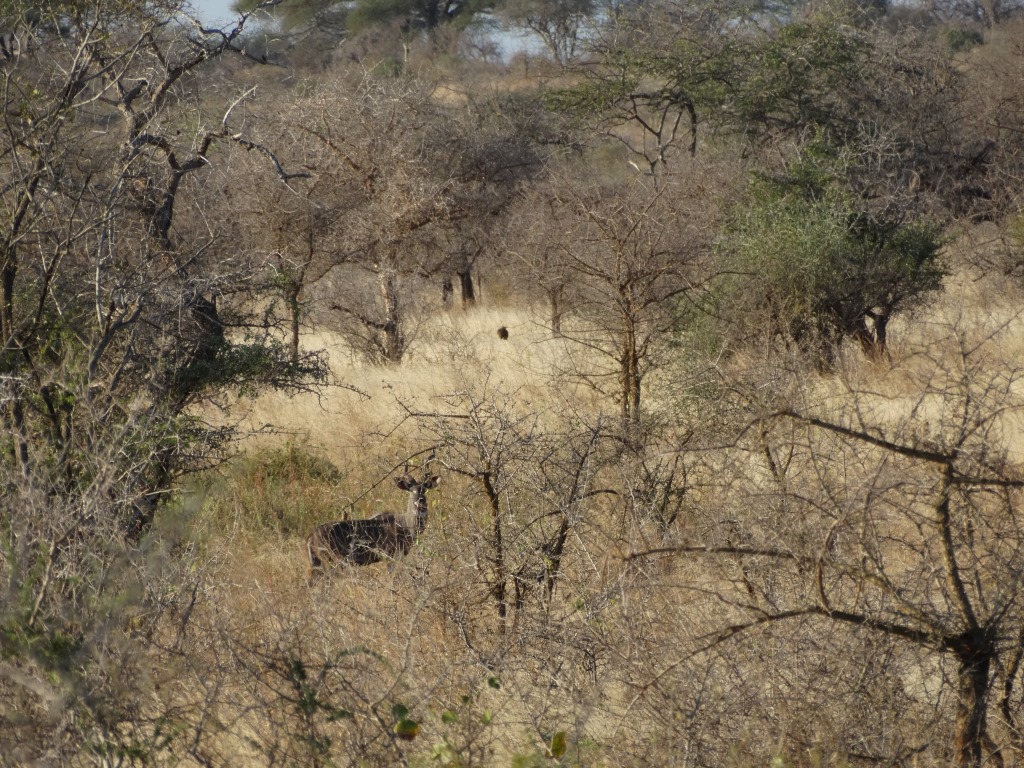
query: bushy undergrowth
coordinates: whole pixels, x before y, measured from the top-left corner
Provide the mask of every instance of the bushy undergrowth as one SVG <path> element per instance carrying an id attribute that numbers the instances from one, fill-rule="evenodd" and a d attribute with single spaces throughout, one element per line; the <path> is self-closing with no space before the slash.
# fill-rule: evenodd
<path id="1" fill-rule="evenodd" d="M 216 528 L 223 531 L 237 525 L 255 532 L 273 532 L 286 536 L 304 535 L 318 522 L 343 516 L 337 489 L 349 478 L 324 455 L 288 442 L 285 446 L 257 449 L 240 456 L 203 482 L 207 499 L 206 512 Z"/>

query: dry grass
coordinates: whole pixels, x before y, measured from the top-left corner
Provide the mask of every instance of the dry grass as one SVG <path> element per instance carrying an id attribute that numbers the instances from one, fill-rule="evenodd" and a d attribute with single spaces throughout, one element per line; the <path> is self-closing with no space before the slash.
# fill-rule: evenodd
<path id="1" fill-rule="evenodd" d="M 1021 367 L 1015 362 L 1024 358 L 1024 317 L 1018 289 L 999 276 L 977 274 L 966 268 L 948 277 L 943 294 L 936 303 L 894 323 L 891 361 L 875 363 L 863 359 L 858 353 L 847 353 L 837 377 L 817 380 L 813 397 L 820 406 L 834 413 L 848 413 L 862 423 L 888 426 L 891 432 L 918 441 L 936 441 L 955 430 L 964 413 L 958 407 L 961 397 L 969 391 L 975 400 L 983 396 L 1013 398 L 1024 394 Z M 997 418 L 998 432 L 992 439 L 1006 449 L 1012 463 L 1024 462 L 1024 423 L 1016 409 L 1010 409 Z"/>
<path id="2" fill-rule="evenodd" d="M 342 648 L 367 648 L 383 661 L 373 676 L 354 681 L 371 700 L 404 702 L 423 723 L 416 744 L 452 744 L 463 756 L 476 754 L 480 765 L 507 764 L 517 755 L 541 754 L 545 736 L 569 728 L 577 745 L 584 734 L 595 742 L 615 727 L 608 701 L 620 699 L 619 682 L 612 677 L 598 688 L 590 667 L 595 666 L 593 640 L 578 609 L 560 603 L 551 616 L 522 617 L 534 638 L 527 640 L 501 620 L 481 578 L 480 549 L 473 537 L 485 535 L 487 523 L 471 506 L 474 496 L 467 482 L 450 473 L 432 501 L 430 526 L 409 557 L 391 567 L 342 568 L 311 590 L 305 584 L 304 534 L 318 518 L 290 513 L 290 507 L 313 508 L 320 502 L 319 519 L 349 515 L 357 518 L 405 505 L 405 496 L 385 482 L 388 471 L 430 439 L 410 413 L 444 412 L 450 394 L 468 392 L 481 399 L 499 391 L 525 412 L 567 408 L 589 411 L 599 407 L 599 395 L 562 376 L 565 369 L 582 364 L 578 352 L 550 334 L 534 312 L 481 308 L 439 316 L 424 328 L 411 356 L 400 368 L 381 368 L 360 363 L 339 339 L 323 332 L 305 337 L 306 347 L 327 349 L 339 383 L 321 397 L 268 395 L 250 405 L 243 421 L 256 433 L 270 423 L 275 432 L 252 437 L 249 448 L 257 463 L 243 466 L 210 492 L 214 501 L 206 515 L 208 556 L 217 564 L 209 622 L 228 626 L 224 633 L 279 648 L 304 648 L 310 659 L 323 661 Z M 336 483 L 270 468 L 307 451 L 329 458 L 341 471 Z M 267 729 L 256 709 L 241 716 L 250 735 Z M 441 720 L 444 711 L 459 712 L 458 724 Z M 228 740 L 218 746 L 224 752 L 245 746 Z M 498 338 L 497 328 L 506 327 L 509 339 Z M 376 756 L 386 764 L 397 757 Z"/>
<path id="3" fill-rule="evenodd" d="M 204 619 L 225 637 L 271 659 L 297 653 L 313 667 L 352 649 L 367 649 L 366 663 L 346 664 L 327 692 L 356 715 L 315 725 L 368 764 L 539 765 L 554 733 L 567 735 L 567 765 L 664 765 L 722 732 L 734 736 L 719 765 L 752 765 L 773 754 L 806 754 L 810 743 L 824 751 L 806 765 L 846 765 L 836 746 L 856 734 L 894 740 L 911 731 L 950 727 L 931 705 L 949 669 L 916 647 L 887 652 L 867 684 L 858 659 L 876 654 L 874 638 L 806 622 L 768 633 L 752 647 L 710 643 L 721 626 L 746 619 L 745 602 L 799 596 L 807 587 L 800 572 L 762 571 L 733 559 L 681 558 L 671 553 L 627 563 L 629 552 L 681 544 L 734 545 L 753 535 L 789 548 L 806 539 L 816 551 L 825 535 L 811 519 L 787 518 L 776 504 L 773 477 L 756 447 L 692 454 L 681 516 L 667 530 L 643 515 L 636 458 L 609 462 L 593 483 L 620 488 L 615 496 L 594 496 L 569 537 L 558 591 L 550 601 L 533 592 L 521 608 L 501 619 L 491 588 L 490 518 L 477 481 L 448 472 L 431 503 L 431 523 L 408 557 L 396 564 L 341 569 L 311 590 L 304 585 L 303 528 L 320 516 L 365 515 L 405 503 L 401 494 L 382 482 L 390 470 L 437 438 L 415 414 L 448 412 L 452 393 L 469 392 L 482 399 L 500 391 L 509 407 L 546 414 L 541 423 L 553 427 L 582 415 L 616 411 L 615 404 L 565 374 L 597 363 L 546 331 L 539 312 L 482 307 L 429 319 L 409 360 L 397 369 L 359 364 L 339 340 L 323 332 L 306 336 L 305 346 L 326 348 L 339 383 L 321 398 L 264 396 L 245 415 L 252 428 L 272 423 L 279 434 L 252 438 L 256 458 L 271 447 L 319 453 L 340 469 L 338 478 L 274 478 L 257 462 L 214 490 L 204 519 L 211 572 Z M 892 362 L 877 365 L 849 350 L 835 377 L 801 376 L 796 405 L 923 447 L 954 435 L 966 387 L 979 396 L 1014 399 L 1023 394 L 1012 364 L 1024 350 L 1024 324 L 1013 291 L 964 270 L 952 276 L 939 302 L 894 324 Z M 827 439 L 793 444 L 788 482 L 795 491 L 833 483 L 836 503 L 884 502 L 912 478 L 903 468 L 874 469 L 871 451 L 841 459 Z M 285 733 L 303 719 L 255 703 L 273 665 L 230 679 L 237 690 L 232 709 L 244 738 L 219 740 L 221 753 L 267 755 L 266 733 Z M 891 542 L 890 576 L 910 579 L 914 562 L 899 550 L 917 535 L 913 504 L 890 518 L 878 518 L 877 532 Z M 1024 422 L 1015 408 L 996 415 L 986 435 L 1005 449 L 1012 465 L 1024 461 Z M 390 706 L 402 702 L 421 726 L 417 740 L 402 743 L 391 736 Z M 549 500 L 510 488 L 501 501 L 511 527 L 531 506 L 516 504 L 515 493 L 526 494 L 540 520 Z M 664 449 L 678 435 L 670 426 L 656 449 L 641 458 L 648 468 L 669 466 Z M 528 550 L 530 528 L 512 529 L 506 557 Z M 293 506 L 308 510 L 289 518 L 272 511 Z M 898 725 L 891 719 L 893 706 L 903 708 Z M 850 660 L 836 666 L 838 648 Z"/>
<path id="4" fill-rule="evenodd" d="M 242 422 L 254 435 L 270 426 L 275 434 L 269 438 L 253 437 L 257 446 L 293 441 L 332 457 L 364 455 L 368 436 L 394 436 L 408 418 L 409 409 L 428 413 L 439 408 L 439 398 L 452 393 L 499 388 L 517 393 L 522 400 L 537 400 L 541 409 L 555 391 L 590 408 L 595 400 L 593 393 L 561 377 L 561 370 L 586 364 L 578 350 L 549 333 L 539 313 L 528 310 L 478 308 L 467 312 L 457 311 L 431 318 L 406 361 L 396 369 L 362 363 L 341 338 L 324 331 L 308 332 L 301 341 L 306 348 L 327 350 L 336 384 L 322 397 L 268 394 L 245 406 Z M 503 341 L 497 334 L 498 327 L 506 327 L 510 337 Z"/>

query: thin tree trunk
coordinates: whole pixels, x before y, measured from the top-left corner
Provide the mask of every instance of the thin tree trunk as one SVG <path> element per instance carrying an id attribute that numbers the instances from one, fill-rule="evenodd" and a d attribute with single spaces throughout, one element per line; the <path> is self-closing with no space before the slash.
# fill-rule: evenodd
<path id="1" fill-rule="evenodd" d="M 1013 649 L 1005 665 L 1006 669 L 1003 673 L 1003 684 L 1000 698 L 999 707 L 1003 721 L 1010 731 L 1013 747 L 1019 751 L 1024 751 L 1024 740 L 1013 706 L 1013 695 L 1024 652 L 1024 629 L 1019 629 Z"/>
<path id="2" fill-rule="evenodd" d="M 942 562 L 948 594 L 958 608 L 962 620 L 967 629 L 957 636 L 946 638 L 945 646 L 956 655 L 959 662 L 957 689 L 957 706 L 954 739 L 955 765 L 959 768 L 981 768 L 983 743 L 987 737 L 986 721 L 991 664 L 996 652 L 992 639 L 978 618 L 963 579 L 957 555 L 951 512 L 951 494 L 954 476 L 952 463 L 947 463 L 943 469 L 935 511 L 937 528 L 942 544 Z"/>
<path id="3" fill-rule="evenodd" d="M 874 323 L 874 331 L 876 348 L 881 358 L 888 357 L 887 338 L 887 327 L 890 317 L 888 314 L 880 314 L 876 316 Z"/>
<path id="4" fill-rule="evenodd" d="M 461 298 L 462 306 L 466 308 L 473 306 L 476 301 L 476 295 L 471 266 L 463 271 L 456 272 L 460 283 Z"/>
<path id="5" fill-rule="evenodd" d="M 563 511 L 561 522 L 557 533 L 544 549 L 546 557 L 546 576 L 545 587 L 546 597 L 550 600 L 555 590 L 568 533 L 570 529 L 569 517 Z"/>
<path id="6" fill-rule="evenodd" d="M 957 653 L 960 666 L 958 673 L 958 697 L 955 727 L 955 741 L 956 767 L 961 768 L 982 768 L 982 748 L 986 735 L 987 698 L 992 654 L 990 645 L 979 629 L 974 633 L 977 637 L 968 638 L 963 651 Z"/>
<path id="7" fill-rule="evenodd" d="M 497 613 L 502 622 L 502 630 L 506 632 L 508 611 L 507 598 L 507 575 L 505 567 L 503 545 L 503 534 L 500 510 L 500 500 L 489 471 L 485 473 L 480 477 L 491 508 L 494 557 L 494 575 L 491 590 L 496 602 Z"/>
<path id="8" fill-rule="evenodd" d="M 454 288 L 450 276 L 445 276 L 442 282 L 442 306 L 446 309 L 450 309 L 452 305 L 453 301 Z"/>
<path id="9" fill-rule="evenodd" d="M 2 346 L 0 362 L 6 367 L 6 362 L 2 359 L 15 355 L 14 330 L 14 302 L 15 282 L 18 264 L 14 245 L 7 244 L 4 263 L 0 276 L 0 289 L 2 293 L 0 308 L 0 342 Z M 29 454 L 24 415 L 21 387 L 16 376 L 12 376 L 11 385 L 14 391 L 9 394 L 9 406 L 3 410 L 5 425 L 17 435 L 17 443 L 16 456 L 24 476 L 29 475 Z"/>
<path id="10" fill-rule="evenodd" d="M 620 358 L 620 372 L 621 414 L 624 421 L 629 422 L 634 422 L 638 420 L 641 401 L 641 376 L 639 368 L 640 363 L 635 334 L 632 328 L 627 328 L 623 335 L 622 346 Z"/>
<path id="11" fill-rule="evenodd" d="M 2 283 L 2 308 L 0 308 L 0 340 L 3 344 L 5 354 L 10 350 L 11 346 L 10 342 L 14 334 L 13 309 L 13 296 L 15 288 L 15 280 L 17 269 L 17 260 L 13 252 L 13 248 L 9 247 L 0 276 Z"/>
<path id="12" fill-rule="evenodd" d="M 383 268 L 380 274 L 380 283 L 384 308 L 384 321 L 382 325 L 384 334 L 383 354 L 385 361 L 391 364 L 400 364 L 404 355 L 405 343 L 402 319 L 397 270 L 392 264 Z"/>
<path id="13" fill-rule="evenodd" d="M 285 293 L 285 299 L 289 310 L 291 331 L 290 338 L 290 358 L 293 364 L 298 364 L 299 360 L 300 313 L 299 293 L 300 285 L 296 282 L 290 282 L 287 287 Z"/>
<path id="14" fill-rule="evenodd" d="M 556 336 L 560 336 L 562 331 L 563 298 L 564 290 L 560 284 L 547 290 L 549 300 L 550 312 L 550 323 L 552 331 Z"/>

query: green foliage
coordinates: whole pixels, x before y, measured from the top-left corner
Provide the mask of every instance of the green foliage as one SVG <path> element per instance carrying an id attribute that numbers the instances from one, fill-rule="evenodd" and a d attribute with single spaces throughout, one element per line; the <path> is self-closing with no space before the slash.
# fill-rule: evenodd
<path id="1" fill-rule="evenodd" d="M 279 700 L 287 709 L 278 713 L 279 721 L 285 739 L 290 743 L 287 749 L 299 765 L 333 765 L 346 750 L 346 737 L 351 730 L 358 730 L 361 722 L 377 723 L 381 728 L 378 737 L 385 734 L 383 728 L 390 722 L 390 737 L 404 740 L 414 739 L 419 727 L 408 718 L 409 710 L 404 704 L 394 703 L 390 708 L 390 719 L 380 709 L 387 707 L 384 701 L 367 702 L 354 691 L 352 682 L 363 670 L 387 666 L 386 661 L 377 653 L 365 647 L 357 646 L 332 652 L 324 659 L 307 658 L 292 648 L 284 649 L 284 653 L 261 657 L 269 673 L 261 682 L 280 694 L 282 685 L 289 692 Z"/>
<path id="2" fill-rule="evenodd" d="M 1004 226 L 1005 235 L 1003 239 L 1006 247 L 999 262 L 1000 267 L 1004 274 L 1014 276 L 1019 282 L 1021 274 L 1024 269 L 1024 214 L 1018 214 L 1010 217 Z"/>
<path id="3" fill-rule="evenodd" d="M 514 755 L 511 762 L 512 768 L 540 768 L 544 766 L 551 766 L 586 765 L 575 749 L 570 751 L 569 738 L 565 730 L 543 735 L 541 748 L 528 753 Z"/>
<path id="4" fill-rule="evenodd" d="M 76 528 L 117 522 L 125 535 L 141 537 L 176 480 L 220 460 L 233 430 L 204 422 L 189 410 L 212 398 L 252 394 L 264 388 L 308 388 L 326 380 L 326 366 L 317 354 L 293 361 L 278 339 L 281 319 L 268 309 L 259 263 L 217 250 L 218 232 L 199 233 L 185 226 L 185 211 L 194 210 L 196 190 L 181 183 L 187 174 L 210 166 L 193 151 L 204 141 L 184 128 L 202 107 L 176 91 L 180 80 L 230 48 L 236 35 L 190 35 L 171 21 L 181 8 L 175 3 L 60 3 L 44 7 L 14 4 L 4 9 L 15 28 L 3 30 L 20 54 L 3 72 L 4 89 L 26 96 L 19 119 L 11 118 L 5 151 L 12 158 L 0 185 L 0 236 L 4 274 L 0 318 L 0 372 L 5 383 L 0 411 L 11 449 L 0 454 L 0 484 L 16 483 L 24 508 L 44 497 L 53 500 L 41 512 L 53 529 L 40 531 L 39 521 L 20 519 L 33 533 L 60 540 Z M 95 126 L 119 123 L 123 129 L 97 141 Z M 36 16 L 59 30 L 26 32 Z M 101 96 L 112 88 L 126 95 L 116 107 Z M 141 146 L 162 147 L 157 153 L 139 153 Z M 100 254 L 94 234 L 104 230 Z M 231 307 L 218 311 L 217 300 Z"/>
<path id="5" fill-rule="evenodd" d="M 296 361 L 292 361 L 288 345 L 277 339 L 267 337 L 222 345 L 209 360 L 198 360 L 178 375 L 190 392 L 202 391 L 231 392 L 248 397 L 255 396 L 262 388 L 297 389 L 302 387 L 301 382 L 325 381 L 329 373 L 324 354 L 316 352 L 303 355 Z"/>
<path id="6" fill-rule="evenodd" d="M 962 26 L 951 26 L 942 30 L 940 34 L 943 43 L 952 53 L 963 53 L 983 44 L 985 39 L 979 30 L 973 28 Z"/>
<path id="7" fill-rule="evenodd" d="M 290 443 L 283 448 L 269 450 L 261 454 L 257 453 L 256 458 L 268 481 L 275 484 L 300 486 L 305 484 L 316 483 L 335 485 L 341 482 L 344 476 L 332 462 L 316 453 Z"/>
<path id="8" fill-rule="evenodd" d="M 441 727 L 441 739 L 432 745 L 427 765 L 438 765 L 444 768 L 461 768 L 465 766 L 493 764 L 493 755 L 488 734 L 494 722 L 494 711 L 486 707 L 487 694 L 499 690 L 501 686 L 498 678 L 492 676 L 487 679 L 487 688 L 477 687 L 460 696 L 458 706 L 442 710 L 439 716 Z"/>
<path id="9" fill-rule="evenodd" d="M 170 589 L 164 579 L 169 557 L 178 540 L 169 534 L 162 543 L 146 537 L 136 545 L 127 544 L 99 514 L 93 526 L 61 536 L 69 523 L 38 497 L 29 512 L 34 525 L 25 525 L 21 516 L 6 509 L 0 515 L 19 531 L 21 544 L 31 539 L 35 546 L 5 546 L 1 575 L 6 583 L 19 585 L 18 590 L 8 590 L 0 606 L 0 662 L 7 670 L 18 669 L 17 675 L 0 683 L 0 718 L 5 726 L 0 748 L 16 761 L 42 742 L 48 754 L 62 754 L 71 763 L 90 756 L 121 764 L 152 764 L 173 749 L 183 731 L 182 712 L 140 714 L 139 700 L 154 701 L 161 666 L 169 661 L 148 644 L 165 611 L 177 609 L 180 583 Z M 47 730 L 59 726 L 62 737 L 55 745 Z M 178 551 L 173 556 L 184 566 L 188 556 Z M 10 543 L 9 531 L 4 531 L 4 542 Z M 31 503 L 22 495 L 21 504 Z"/>
<path id="10" fill-rule="evenodd" d="M 414 10 L 415 4 L 406 0 L 362 0 L 349 12 L 347 22 L 350 30 L 357 33 L 373 25 L 381 25 L 396 19 L 404 19 Z"/>
<path id="11" fill-rule="evenodd" d="M 779 132 L 798 133 L 810 127 L 827 127 L 838 135 L 849 135 L 863 115 L 846 100 L 849 94 L 859 91 L 872 64 L 873 48 L 863 33 L 827 18 L 783 25 L 771 35 L 748 31 L 705 38 L 682 34 L 662 49 L 638 46 L 626 35 L 627 45 L 607 50 L 598 69 L 591 68 L 582 83 L 554 92 L 548 100 L 552 108 L 593 115 L 608 115 L 620 111 L 627 113 L 641 103 L 652 109 L 693 108 L 699 121 L 717 129 L 740 132 L 751 138 Z"/>
<path id="12" fill-rule="evenodd" d="M 410 712 L 407 706 L 401 703 L 394 703 L 391 709 L 392 716 L 395 721 L 392 730 L 397 737 L 405 741 L 413 741 L 419 735 L 420 725 L 414 720 L 410 718 Z"/>
<path id="13" fill-rule="evenodd" d="M 0 764 L 141 765 L 257 762 L 279 765 L 533 766 L 669 763 L 684 753 L 695 764 L 716 765 L 749 726 L 750 765 L 843 765 L 833 741 L 890 764 L 916 759 L 945 765 L 942 742 L 956 715 L 956 665 L 928 654 L 988 655 L 993 663 L 979 701 L 1001 725 L 1019 718 L 1013 650 L 1020 647 L 1014 586 L 1021 559 L 1012 512 L 1020 468 L 996 445 L 1016 405 L 977 408 L 970 388 L 960 414 L 941 370 L 916 392 L 923 354 L 863 403 L 830 392 L 827 408 L 843 415 L 825 439 L 780 425 L 756 430 L 746 393 L 764 382 L 720 367 L 675 386 L 735 388 L 745 428 L 737 441 L 707 408 L 672 420 L 659 378 L 649 408 L 660 430 L 621 432 L 593 358 L 522 324 L 499 354 L 478 362 L 448 317 L 443 332 L 460 359 L 438 354 L 435 382 L 386 382 L 402 413 L 375 419 L 357 460 L 394 463 L 404 440 L 436 446 L 455 483 L 422 550 L 396 570 L 356 571 L 307 591 L 297 574 L 300 549 L 279 540 L 339 516 L 339 487 L 370 487 L 316 452 L 294 445 L 255 452 L 221 468 L 204 509 L 223 538 L 210 562 L 193 560 L 192 511 L 172 499 L 180 479 L 229 455 L 237 412 L 212 407 L 268 387 L 293 391 L 325 380 L 322 357 L 291 358 L 269 295 L 302 279 L 260 285 L 266 250 L 302 245 L 303 223 L 279 232 L 258 193 L 274 176 L 237 184 L 238 157 L 192 152 L 208 138 L 233 135 L 228 118 L 189 110 L 189 97 L 238 91 L 243 63 L 183 70 L 188 89 L 160 81 L 161 68 L 212 50 L 171 23 L 136 31 L 137 19 L 161 6 L 102 1 L 32 8 L 3 7 L 16 31 L 5 37 L 0 77 L 9 92 L 0 201 L 0 346 Z M 607 79 L 550 95 L 549 103 L 583 118 L 622 110 L 639 92 L 653 109 L 694 106 L 703 126 L 780 139 L 722 233 L 718 315 L 772 330 L 827 364 L 846 338 L 883 349 L 888 318 L 925 301 L 941 285 L 940 238 L 906 191 L 913 137 L 892 128 L 873 40 L 860 31 L 815 21 L 714 39 L 677 35 L 660 51 L 624 46 L 603 62 Z M 449 269 L 437 256 L 478 235 L 482 259 L 494 251 L 504 199 L 480 187 L 525 163 L 497 151 L 515 139 L 569 145 L 525 88 L 487 103 L 470 86 L 466 105 L 427 86 L 415 100 L 397 91 L 361 134 L 277 84 L 263 103 L 248 96 L 236 106 L 286 167 L 300 157 L 317 179 L 292 178 L 277 203 L 285 220 L 317 190 L 378 189 L 380 204 L 329 198 L 308 241 L 309 254 L 365 254 L 436 215 L 439 225 L 414 246 L 399 240 L 409 275 Z M 356 0 L 354 22 L 424 28 L 434 4 Z M 969 387 L 981 369 L 942 340 L 928 349 Z M 162 239 L 145 210 L 175 188 L 180 216 Z M 607 205 L 588 219 L 591 233 L 625 208 L 622 187 L 608 183 Z M 582 292 L 569 291 L 565 334 L 591 323 Z M 996 376 L 975 391 L 1012 393 L 1012 359 L 1000 357 Z M 959 606 L 936 571 L 954 560 L 967 585 Z M 339 167 L 366 173 L 332 176 L 309 135 L 321 129 Z M 882 398 L 885 411 L 924 410 L 930 422 L 865 419 Z M 644 210 L 644 221 L 702 220 L 703 209 Z M 424 196 L 403 224 L 369 230 L 419 191 Z M 54 19 L 106 17 L 84 41 Z M 973 606 L 990 634 L 976 647 L 962 620 Z M 891 143 L 889 155 L 863 153 L 865 125 Z M 305 103 L 281 134 L 265 113 Z M 370 232 L 361 243 L 321 240 L 329 228 Z M 368 114 L 377 91 L 358 107 L 338 101 L 337 116 Z M 515 391 L 504 377 L 525 361 L 529 384 Z M 210 206 L 210 178 L 238 197 Z M 957 485 L 947 494 L 935 474 L 958 464 Z M 690 183 L 720 195 L 715 168 Z M 1024 217 L 1006 225 L 1016 247 L 1024 246 Z M 590 379 L 592 390 L 566 385 L 569 367 Z M 940 530 L 950 503 L 969 519 Z M 557 204 L 558 190 L 541 185 L 538 208 Z M 453 374 L 457 394 L 438 396 L 434 384 Z M 129 93 L 168 95 L 133 110 Z M 843 616 L 857 620 L 852 641 L 834 623 Z M 567 0 L 548 8 L 575 13 L 587 0 Z M 302 299 L 319 305 L 331 277 Z M 518 295 L 512 279 L 485 295 Z M 594 273 L 593 251 L 579 250 L 578 262 Z M 398 60 L 385 60 L 377 74 L 400 74 Z M 658 344 L 674 325 L 658 323 L 650 338 Z M 657 189 L 669 175 L 635 179 Z M 404 105 L 409 119 L 386 123 Z"/>
<path id="14" fill-rule="evenodd" d="M 565 756 L 567 749 L 567 737 L 565 731 L 558 731 L 545 740 L 545 748 L 549 757 L 554 759 L 559 760 Z"/>
<path id="15" fill-rule="evenodd" d="M 1018 214 L 1011 218 L 1007 228 L 1010 237 L 1018 247 L 1024 247 L 1024 214 Z"/>
<path id="16" fill-rule="evenodd" d="M 580 81 L 549 96 L 548 103 L 580 120 L 611 127 L 616 137 L 655 164 L 669 161 L 668 148 L 687 140 L 691 153 L 710 140 L 718 149 L 726 137 L 737 137 L 754 152 L 753 160 L 773 165 L 815 135 L 826 135 L 831 144 L 876 157 L 859 170 L 873 185 L 886 178 L 928 194 L 952 211 L 982 204 L 993 184 L 983 162 L 963 163 L 963 157 L 978 157 L 977 134 L 959 137 L 955 128 L 963 122 L 957 108 L 966 79 L 947 51 L 940 51 L 923 37 L 858 27 L 855 18 L 825 11 L 777 26 L 703 21 L 716 14 L 664 18 L 665 29 L 653 34 L 647 17 L 617 23 L 615 37 L 596 65 L 585 68 Z M 950 184 L 949 166 L 959 169 Z"/>
<path id="17" fill-rule="evenodd" d="M 878 354 L 885 354 L 887 324 L 894 313 L 909 309 L 940 288 L 944 272 L 938 259 L 941 242 L 937 228 L 927 222 L 915 221 L 904 213 L 873 210 L 844 187 L 844 168 L 838 156 L 821 142 L 813 144 L 779 177 L 758 176 L 751 182 L 746 199 L 734 209 L 725 241 L 727 250 L 726 271 L 736 276 L 727 283 L 725 303 L 738 302 L 730 311 L 735 318 L 749 313 L 808 352 L 827 368 L 843 338 L 854 338 Z"/>
<path id="18" fill-rule="evenodd" d="M 785 25 L 774 37 L 748 47 L 739 43 L 730 47 L 731 72 L 742 72 L 743 87 L 728 94 L 732 99 L 720 105 L 737 124 L 748 122 L 759 123 L 766 127 L 775 121 L 794 131 L 810 126 L 830 126 L 843 135 L 849 132 L 849 116 L 837 103 L 837 98 L 856 91 L 872 54 L 871 47 L 861 34 L 853 28 L 825 21 Z"/>
<path id="19" fill-rule="evenodd" d="M 372 73 L 373 77 L 386 78 L 397 78 L 401 76 L 404 70 L 404 65 L 401 59 L 392 56 L 388 56 L 381 59 L 373 68 Z"/>
<path id="20" fill-rule="evenodd" d="M 621 64 L 616 69 L 619 77 L 600 80 L 585 81 L 571 87 L 555 89 L 545 92 L 545 104 L 549 110 L 574 116 L 581 119 L 613 111 L 619 102 L 635 88 L 639 79 L 640 62 L 622 53 L 617 53 L 609 56 L 604 62 L 613 67 L 617 58 Z"/>

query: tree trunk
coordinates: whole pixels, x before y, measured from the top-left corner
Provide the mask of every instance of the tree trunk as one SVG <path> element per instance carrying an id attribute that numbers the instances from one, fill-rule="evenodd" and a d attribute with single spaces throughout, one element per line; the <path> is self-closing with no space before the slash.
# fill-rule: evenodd
<path id="1" fill-rule="evenodd" d="M 385 361 L 390 364 L 397 364 L 401 363 L 406 345 L 401 314 L 401 305 L 399 299 L 399 289 L 397 269 L 392 265 L 383 268 L 380 274 L 380 283 L 384 308 L 384 321 L 382 325 L 384 336 L 382 352 Z"/>
<path id="2" fill-rule="evenodd" d="M 639 355 L 635 331 L 630 327 L 623 332 L 622 347 L 620 357 L 621 413 L 623 421 L 634 422 L 638 421 L 641 399 L 641 379 Z"/>
<path id="3" fill-rule="evenodd" d="M 550 323 L 552 331 L 556 336 L 560 336 L 562 330 L 561 326 L 563 310 L 563 300 L 564 288 L 560 285 L 548 288 L 547 292 L 549 300 L 550 314 Z"/>
<path id="4" fill-rule="evenodd" d="M 462 305 L 465 309 L 472 306 L 476 303 L 476 295 L 471 266 L 462 271 L 456 272 L 459 279 Z"/>
<path id="5" fill-rule="evenodd" d="M 562 519 L 558 531 L 552 540 L 543 548 L 546 562 L 545 587 L 546 597 L 550 600 L 555 590 L 565 545 L 570 527 L 569 516 L 562 512 Z"/>
<path id="6" fill-rule="evenodd" d="M 3 346 L 3 358 L 0 358 L 0 366 L 4 369 L 8 369 L 9 357 L 15 355 L 17 346 L 14 342 L 14 305 L 13 300 L 17 267 L 17 261 L 13 246 L 9 244 L 0 277 L 2 288 L 2 295 L 0 307 L 0 342 Z M 29 457 L 21 389 L 13 367 L 4 371 L 12 374 L 10 387 L 13 390 L 5 395 L 6 403 L 4 409 L 4 427 L 18 435 L 15 454 L 22 470 L 23 475 L 27 476 L 29 469 Z"/>
<path id="7" fill-rule="evenodd" d="M 293 364 L 297 365 L 299 361 L 299 345 L 301 310 L 299 299 L 300 285 L 296 282 L 290 282 L 287 286 L 285 292 L 285 299 L 289 311 L 291 331 L 290 336 L 290 358 Z"/>
<path id="8" fill-rule="evenodd" d="M 497 612 L 500 619 L 503 632 L 507 630 L 508 613 L 507 594 L 507 576 L 504 558 L 504 548 L 499 495 L 495 487 L 490 472 L 484 472 L 480 477 L 486 495 L 488 499 L 492 517 L 492 530 L 494 554 L 493 560 L 494 574 L 491 586 L 491 591 L 496 603 Z"/>
<path id="9" fill-rule="evenodd" d="M 0 343 L 3 343 L 5 353 L 14 347 L 10 343 L 14 334 L 14 324 L 13 315 L 14 311 L 13 298 L 15 290 L 15 281 L 17 270 L 17 263 L 13 248 L 9 247 L 0 276 L 0 284 L 2 284 L 2 306 L 0 306 Z"/>
<path id="10" fill-rule="evenodd" d="M 955 724 L 955 765 L 959 768 L 982 768 L 982 749 L 986 736 L 987 698 L 993 649 L 982 629 L 976 629 L 962 639 L 956 652 L 959 663 L 957 708 Z"/>
<path id="11" fill-rule="evenodd" d="M 1017 719 L 1013 701 L 1014 689 L 1017 683 L 1018 675 L 1024 655 L 1024 628 L 1020 628 L 1008 660 L 1005 664 L 1006 669 L 1003 675 L 1003 684 L 1000 697 L 999 708 L 1003 722 L 1009 731 L 1013 748 L 1019 751 L 1024 751 L 1024 734 Z"/>
<path id="12" fill-rule="evenodd" d="M 875 317 L 874 324 L 875 345 L 881 357 L 888 357 L 887 340 L 887 326 L 891 315 L 887 314 L 879 314 Z"/>

